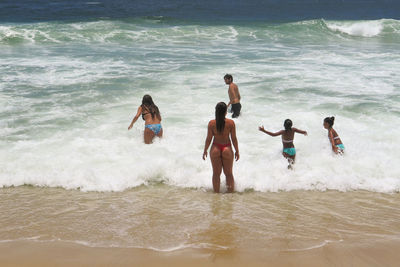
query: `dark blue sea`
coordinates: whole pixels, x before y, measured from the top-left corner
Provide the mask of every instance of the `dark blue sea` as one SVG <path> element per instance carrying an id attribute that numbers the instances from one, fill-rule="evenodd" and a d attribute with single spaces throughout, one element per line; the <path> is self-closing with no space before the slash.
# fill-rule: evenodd
<path id="1" fill-rule="evenodd" d="M 150 0 L 146 1 L 126 0 L 95 0 L 91 1 L 83 0 L 1 0 L 0 5 L 0 22 L 32 22 L 55 21 L 75 21 L 103 19 L 120 19 L 146 17 L 156 17 L 160 16 L 172 19 L 180 19 L 205 22 L 252 21 L 284 22 L 317 19 L 340 20 L 359 20 L 400 19 L 400 2 L 395 0 L 272 0 L 226 1 L 196 0 L 192 1 L 182 0 Z"/>

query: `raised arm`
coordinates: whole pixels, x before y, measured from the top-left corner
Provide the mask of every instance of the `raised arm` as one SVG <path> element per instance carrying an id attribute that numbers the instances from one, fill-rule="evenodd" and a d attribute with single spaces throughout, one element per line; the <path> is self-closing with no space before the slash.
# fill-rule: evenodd
<path id="1" fill-rule="evenodd" d="M 140 105 L 137 111 L 137 114 L 136 114 L 128 128 L 129 131 L 133 126 L 133 125 L 137 120 L 142 112 L 142 108 Z"/>
<path id="2" fill-rule="evenodd" d="M 231 138 L 233 145 L 235 149 L 235 157 L 236 161 L 239 160 L 240 157 L 239 152 L 238 143 L 236 135 L 236 129 L 235 124 L 232 120 L 233 124 L 231 131 Z"/>
<path id="3" fill-rule="evenodd" d="M 302 134 L 306 136 L 308 135 L 307 131 L 305 131 L 295 128 L 291 128 L 295 131 L 294 132 Z"/>
<path id="4" fill-rule="evenodd" d="M 281 131 L 274 133 L 270 132 L 264 129 L 264 126 L 260 126 L 259 129 L 259 131 L 263 132 L 271 136 L 275 137 L 283 134 L 284 132 L 282 129 Z"/>
<path id="5" fill-rule="evenodd" d="M 212 140 L 213 135 L 212 131 L 211 122 L 211 120 L 208 125 L 208 129 L 207 136 L 205 141 L 205 145 L 203 155 L 203 160 L 205 160 L 207 156 L 207 152 Z"/>

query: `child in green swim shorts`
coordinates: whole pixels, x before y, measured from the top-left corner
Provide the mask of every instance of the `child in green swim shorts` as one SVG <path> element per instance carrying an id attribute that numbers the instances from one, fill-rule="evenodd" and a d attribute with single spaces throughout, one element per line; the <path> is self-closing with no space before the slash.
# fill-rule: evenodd
<path id="1" fill-rule="evenodd" d="M 288 164 L 288 169 L 292 169 L 292 165 L 293 165 L 295 161 L 296 151 L 293 142 L 295 133 L 300 133 L 306 136 L 307 136 L 307 132 L 296 128 L 292 128 L 292 122 L 289 118 L 284 121 L 284 128 L 286 129 L 275 133 L 270 132 L 264 129 L 264 126 L 259 126 L 259 130 L 271 136 L 277 136 L 281 135 L 282 137 L 283 149 L 283 156 L 288 159 L 289 165 Z"/>

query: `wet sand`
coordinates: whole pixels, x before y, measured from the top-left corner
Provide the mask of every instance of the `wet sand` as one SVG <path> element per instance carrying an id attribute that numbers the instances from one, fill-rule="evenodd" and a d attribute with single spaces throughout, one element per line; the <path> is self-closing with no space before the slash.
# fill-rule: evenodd
<path id="1" fill-rule="evenodd" d="M 272 193 L 250 192 L 230 194 L 215 194 L 206 190 L 196 190 L 156 184 L 141 187 L 121 192 L 84 192 L 77 190 L 25 186 L 21 187 L 0 189 L 0 266 L 163 266 L 167 264 L 171 266 L 322 266 L 399 266 L 400 258 L 400 194 L 386 194 L 363 191 L 341 192 L 296 191 Z"/>
<path id="2" fill-rule="evenodd" d="M 321 266 L 399 266 L 400 256 L 400 241 L 379 242 L 372 244 L 328 244 L 323 247 L 302 251 L 279 252 L 265 251 L 258 253 L 239 251 L 226 251 L 221 254 L 205 251 L 185 250 L 177 252 L 158 252 L 147 249 L 123 248 L 95 248 L 63 242 L 50 242 L 19 241 L 0 244 L 0 260 L 1 266 L 167 266 L 245 266 Z"/>

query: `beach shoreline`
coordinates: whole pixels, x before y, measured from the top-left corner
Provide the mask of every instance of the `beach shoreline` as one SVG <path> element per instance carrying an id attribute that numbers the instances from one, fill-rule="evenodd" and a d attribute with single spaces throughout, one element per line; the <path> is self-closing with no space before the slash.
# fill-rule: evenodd
<path id="1" fill-rule="evenodd" d="M 0 262 L 2 266 L 133 266 L 165 266 L 165 264 L 176 266 L 241 266 L 245 264 L 251 266 L 397 266 L 400 259 L 400 240 L 388 240 L 368 244 L 350 243 L 331 243 L 321 247 L 300 251 L 226 251 L 222 253 L 208 250 L 188 249 L 170 252 L 161 252 L 148 249 L 132 248 L 106 248 L 92 247 L 66 242 L 11 241 L 0 244 Z"/>
<path id="2" fill-rule="evenodd" d="M 297 191 L 274 193 L 255 192 L 228 194 L 214 194 L 198 190 L 190 190 L 164 185 L 154 185 L 121 192 L 85 192 L 55 188 L 21 187 L 2 189 L 0 220 L 0 266 L 163 266 L 167 264 L 173 266 L 266 266 L 396 266 L 400 259 L 399 212 L 400 194 L 386 194 L 363 191 L 346 192 L 328 191 L 324 192 L 310 191 Z"/>

